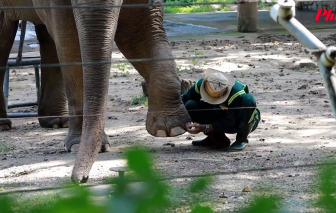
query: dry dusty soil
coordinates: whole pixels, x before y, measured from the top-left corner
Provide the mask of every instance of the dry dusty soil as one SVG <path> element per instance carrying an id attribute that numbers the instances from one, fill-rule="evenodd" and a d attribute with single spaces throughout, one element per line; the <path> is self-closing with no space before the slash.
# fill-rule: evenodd
<path id="1" fill-rule="evenodd" d="M 143 78 L 128 64 L 114 64 L 111 73 L 106 123 L 106 131 L 113 145 L 112 152 L 99 154 L 90 174 L 89 184 L 100 184 L 110 177 L 118 175 L 108 170 L 111 167 L 123 166 L 127 164 L 123 159 L 125 148 L 135 145 L 147 147 L 152 153 L 159 171 L 166 177 L 178 177 L 167 182 L 181 189 L 180 197 L 175 198 L 180 202 L 189 204 L 190 200 L 183 192 L 184 187 L 196 179 L 192 177 L 178 178 L 179 176 L 222 173 L 213 177 L 215 183 L 202 195 L 217 212 L 232 212 L 237 211 L 257 195 L 267 191 L 278 193 L 285 198 L 280 205 L 288 212 L 318 212 L 311 205 L 318 195 L 316 184 L 318 179 L 316 167 L 291 167 L 322 162 L 335 159 L 335 141 L 336 137 L 335 122 L 323 82 L 311 53 L 290 35 L 284 34 L 271 35 L 261 34 L 243 34 L 245 35 L 207 36 L 202 40 L 175 40 L 170 42 L 175 57 L 180 57 L 176 61 L 180 77 L 195 81 L 203 76 L 208 67 L 215 68 L 229 73 L 242 82 L 248 85 L 257 102 L 262 118 L 258 129 L 249 136 L 249 146 L 242 152 L 231 153 L 216 149 L 195 147 L 191 146 L 191 140 L 204 138 L 203 134 L 194 135 L 186 134 L 173 138 L 155 138 L 146 133 L 145 126 L 147 107 L 139 105 L 135 106 L 130 104 L 133 97 L 142 95 L 140 83 Z M 64 152 L 63 143 L 68 129 L 41 129 L 36 118 L 13 119 L 13 130 L 0 133 L 1 150 L 0 155 L 0 193 L 56 187 L 70 181 L 70 177 L 76 154 Z M 32 68 L 10 70 L 10 103 L 36 100 L 34 73 Z M 336 35 L 327 30 L 314 32 L 326 45 L 336 45 Z M 278 168 L 273 170 L 245 172 L 227 174 L 223 173 L 256 168 L 288 167 L 292 168 Z M 9 112 L 36 112 L 36 106 L 9 110 Z M 187 207 L 171 210 L 175 212 L 191 212 Z M 116 48 L 113 54 L 113 58 L 122 58 L 121 54 Z M 242 192 L 243 188 L 248 185 L 252 188 L 252 192 Z M 102 193 L 96 196 L 103 200 L 109 195 Z M 233 141 L 236 135 L 232 134 L 228 137 Z M 204 58 L 195 59 L 196 55 Z"/>

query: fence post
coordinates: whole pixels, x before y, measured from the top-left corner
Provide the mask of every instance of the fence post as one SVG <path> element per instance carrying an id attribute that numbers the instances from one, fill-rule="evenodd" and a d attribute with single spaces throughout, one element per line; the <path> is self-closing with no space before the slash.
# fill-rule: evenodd
<path id="1" fill-rule="evenodd" d="M 36 91 L 37 97 L 37 103 L 39 103 L 40 93 L 40 80 L 39 67 L 38 65 L 34 65 L 35 75 L 36 87 L 37 93 Z"/>
<path id="2" fill-rule="evenodd" d="M 256 32 L 258 29 L 258 0 L 239 0 L 238 2 L 237 13 L 237 17 L 238 21 L 237 25 L 238 29 L 238 32 Z"/>
<path id="3" fill-rule="evenodd" d="M 298 1 L 296 1 L 295 4 L 295 6 L 298 10 L 302 10 L 303 8 L 303 3 Z"/>
<path id="4" fill-rule="evenodd" d="M 8 109 L 8 105 L 9 89 L 9 68 L 7 65 L 5 73 L 4 85 L 3 88 L 4 86 L 4 90 L 5 104 L 6 110 Z"/>

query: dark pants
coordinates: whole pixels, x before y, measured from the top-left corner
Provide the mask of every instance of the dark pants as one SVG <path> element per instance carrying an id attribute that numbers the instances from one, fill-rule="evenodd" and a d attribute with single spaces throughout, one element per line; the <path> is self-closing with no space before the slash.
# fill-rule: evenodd
<path id="1" fill-rule="evenodd" d="M 239 109 L 233 114 L 227 115 L 227 110 L 222 109 L 217 106 L 206 103 L 202 101 L 190 100 L 185 103 L 185 105 L 191 118 L 192 122 L 196 122 L 202 124 L 211 124 L 230 115 L 230 119 L 226 119 L 232 122 L 232 125 L 227 125 L 227 128 L 222 130 L 221 132 L 234 134 L 238 132 L 240 123 L 243 122 L 247 123 L 251 117 L 254 110 L 253 108 L 247 109 Z M 260 118 L 259 109 L 254 119 L 255 123 L 253 127 L 251 132 L 255 130 L 259 124 Z"/>

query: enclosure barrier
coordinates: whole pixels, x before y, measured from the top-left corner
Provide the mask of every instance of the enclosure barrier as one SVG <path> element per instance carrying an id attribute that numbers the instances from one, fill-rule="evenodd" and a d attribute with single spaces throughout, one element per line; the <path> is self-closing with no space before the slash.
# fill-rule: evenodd
<path id="1" fill-rule="evenodd" d="M 318 60 L 318 66 L 324 81 L 328 96 L 333 110 L 334 116 L 336 119 L 336 80 L 335 71 L 333 67 L 336 63 L 336 47 L 327 47 L 316 37 L 299 22 L 295 17 L 295 2 L 292 0 L 279 0 L 278 4 L 274 5 L 271 10 L 270 14 L 274 21 L 280 24 L 285 28 L 296 38 L 303 44 L 313 51 Z"/>
<path id="2" fill-rule="evenodd" d="M 16 59 L 9 59 L 7 65 L 5 74 L 4 87 L 4 91 L 5 99 L 6 109 L 20 107 L 31 106 L 38 105 L 38 103 L 40 95 L 40 83 L 39 66 L 40 62 L 41 64 L 41 59 L 39 58 L 33 57 L 31 58 L 23 58 L 20 64 L 17 63 Z M 35 71 L 36 89 L 37 97 L 37 101 L 33 102 L 27 102 L 8 105 L 9 89 L 9 73 L 10 67 L 18 67 L 18 66 L 22 67 L 23 66 L 33 66 Z M 38 113 L 7 113 L 8 118 L 29 117 L 36 117 Z"/>
<path id="3" fill-rule="evenodd" d="M 27 58 L 22 61 L 20 65 L 16 64 L 16 60 L 14 59 L 8 61 L 8 67 L 6 67 L 5 89 L 4 87 L 6 102 L 6 108 L 12 108 L 22 106 L 29 106 L 38 104 L 40 89 L 39 70 L 40 58 L 33 58 L 27 59 Z M 290 7 L 280 3 L 272 8 L 271 15 L 275 21 L 281 24 L 304 44 L 316 51 L 316 54 L 319 60 L 319 68 L 326 83 L 326 87 L 328 88 L 328 94 L 335 114 L 335 89 L 336 79 L 332 67 L 335 63 L 335 48 L 328 48 L 304 27 L 294 18 L 293 8 L 291 5 Z M 33 65 L 35 69 L 37 96 L 37 101 L 33 102 L 14 104 L 8 106 L 9 72 L 9 67 L 24 66 L 30 66 Z M 211 175 L 211 176 L 218 175 L 235 174 L 243 172 L 244 173 L 252 171 L 266 171 L 270 170 L 303 167 L 323 166 L 326 164 L 314 164 L 310 165 L 289 166 L 283 167 L 255 168 L 247 170 L 221 171 Z M 175 179 L 195 177 L 202 177 L 202 175 L 187 175 L 183 176 L 168 177 L 170 179 Z M 23 117 L 28 117 L 32 115 L 36 116 L 36 113 L 18 113 Z M 282 10 L 287 12 L 283 14 L 292 13 L 288 16 L 286 15 L 278 17 Z M 29 190 L 32 191 L 38 191 L 51 190 L 43 188 L 45 189 Z M 168 58 L 159 60 L 175 60 L 172 58 Z M 8 113 L 9 117 L 15 117 L 12 113 Z M 146 60 L 140 59 L 137 61 L 144 61 Z M 65 66 L 63 63 L 63 65 L 59 64 L 58 66 Z M 14 8 L 6 8 L 10 10 Z M 104 62 L 108 64 L 112 62 Z M 20 8 L 23 9 L 30 9 L 28 8 Z M 71 66 L 68 63 L 67 66 Z M 21 191 L 26 192 L 27 190 Z M 213 57 L 218 57 L 217 55 Z M 83 64 L 79 62 L 78 64 Z M 160 59 L 153 59 L 158 60 Z"/>

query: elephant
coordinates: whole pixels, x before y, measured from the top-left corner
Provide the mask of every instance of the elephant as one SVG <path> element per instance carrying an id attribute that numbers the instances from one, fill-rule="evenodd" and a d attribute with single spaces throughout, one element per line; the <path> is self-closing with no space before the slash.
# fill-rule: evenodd
<path id="1" fill-rule="evenodd" d="M 189 90 L 192 87 L 193 83 L 190 79 L 181 79 L 181 95 L 185 92 Z M 149 89 L 147 84 L 145 80 L 144 79 L 141 83 L 142 91 L 143 89 L 143 93 L 147 98 L 148 96 L 148 91 Z"/>
<path id="2" fill-rule="evenodd" d="M 59 91 L 65 88 L 65 93 L 57 96 L 59 100 L 48 101 L 44 102 L 42 97 L 41 103 L 58 103 L 59 111 L 62 115 L 64 101 L 68 100 L 69 120 L 69 131 L 65 140 L 65 146 L 71 149 L 72 144 L 80 144 L 71 177 L 74 183 L 87 182 L 92 166 L 100 150 L 107 151 L 109 147 L 108 139 L 104 131 L 105 123 L 109 73 L 110 73 L 112 48 L 114 40 L 127 59 L 172 58 L 172 54 L 165 31 L 162 26 L 163 16 L 162 7 L 156 6 L 150 7 L 136 6 L 136 4 L 147 4 L 149 0 L 52 0 L 48 1 L 40 0 L 0 0 L 0 82 L 4 82 L 4 71 L 18 26 L 18 20 L 30 21 L 35 24 L 40 47 L 42 64 L 61 64 L 61 67 L 44 67 L 41 78 L 45 79 L 43 73 L 54 72 L 55 76 L 46 74 L 45 78 L 58 76 L 63 79 L 63 85 L 55 87 L 49 85 L 45 87 L 52 89 L 44 94 L 48 97 L 53 97 L 54 90 Z M 152 89 L 148 90 L 148 110 L 146 122 L 146 128 L 149 134 L 158 137 L 173 137 L 185 133 L 190 117 L 180 98 L 180 92 L 181 86 L 174 60 L 167 61 L 153 60 L 132 61 L 132 64 Z M 3 95 L 0 95 L 0 118 L 7 118 Z M 43 8 L 24 10 L 15 10 L 15 6 L 33 7 L 38 6 Z M 10 126 L 10 119 L 1 119 L 0 126 Z M 49 111 L 43 112 L 39 110 L 39 114 L 47 115 Z M 120 7 L 120 5 L 134 5 L 131 7 Z M 11 9 L 1 9 L 1 7 L 14 7 Z M 52 82 L 56 79 L 50 79 L 44 82 Z M 84 63 L 80 66 L 78 62 Z"/>

